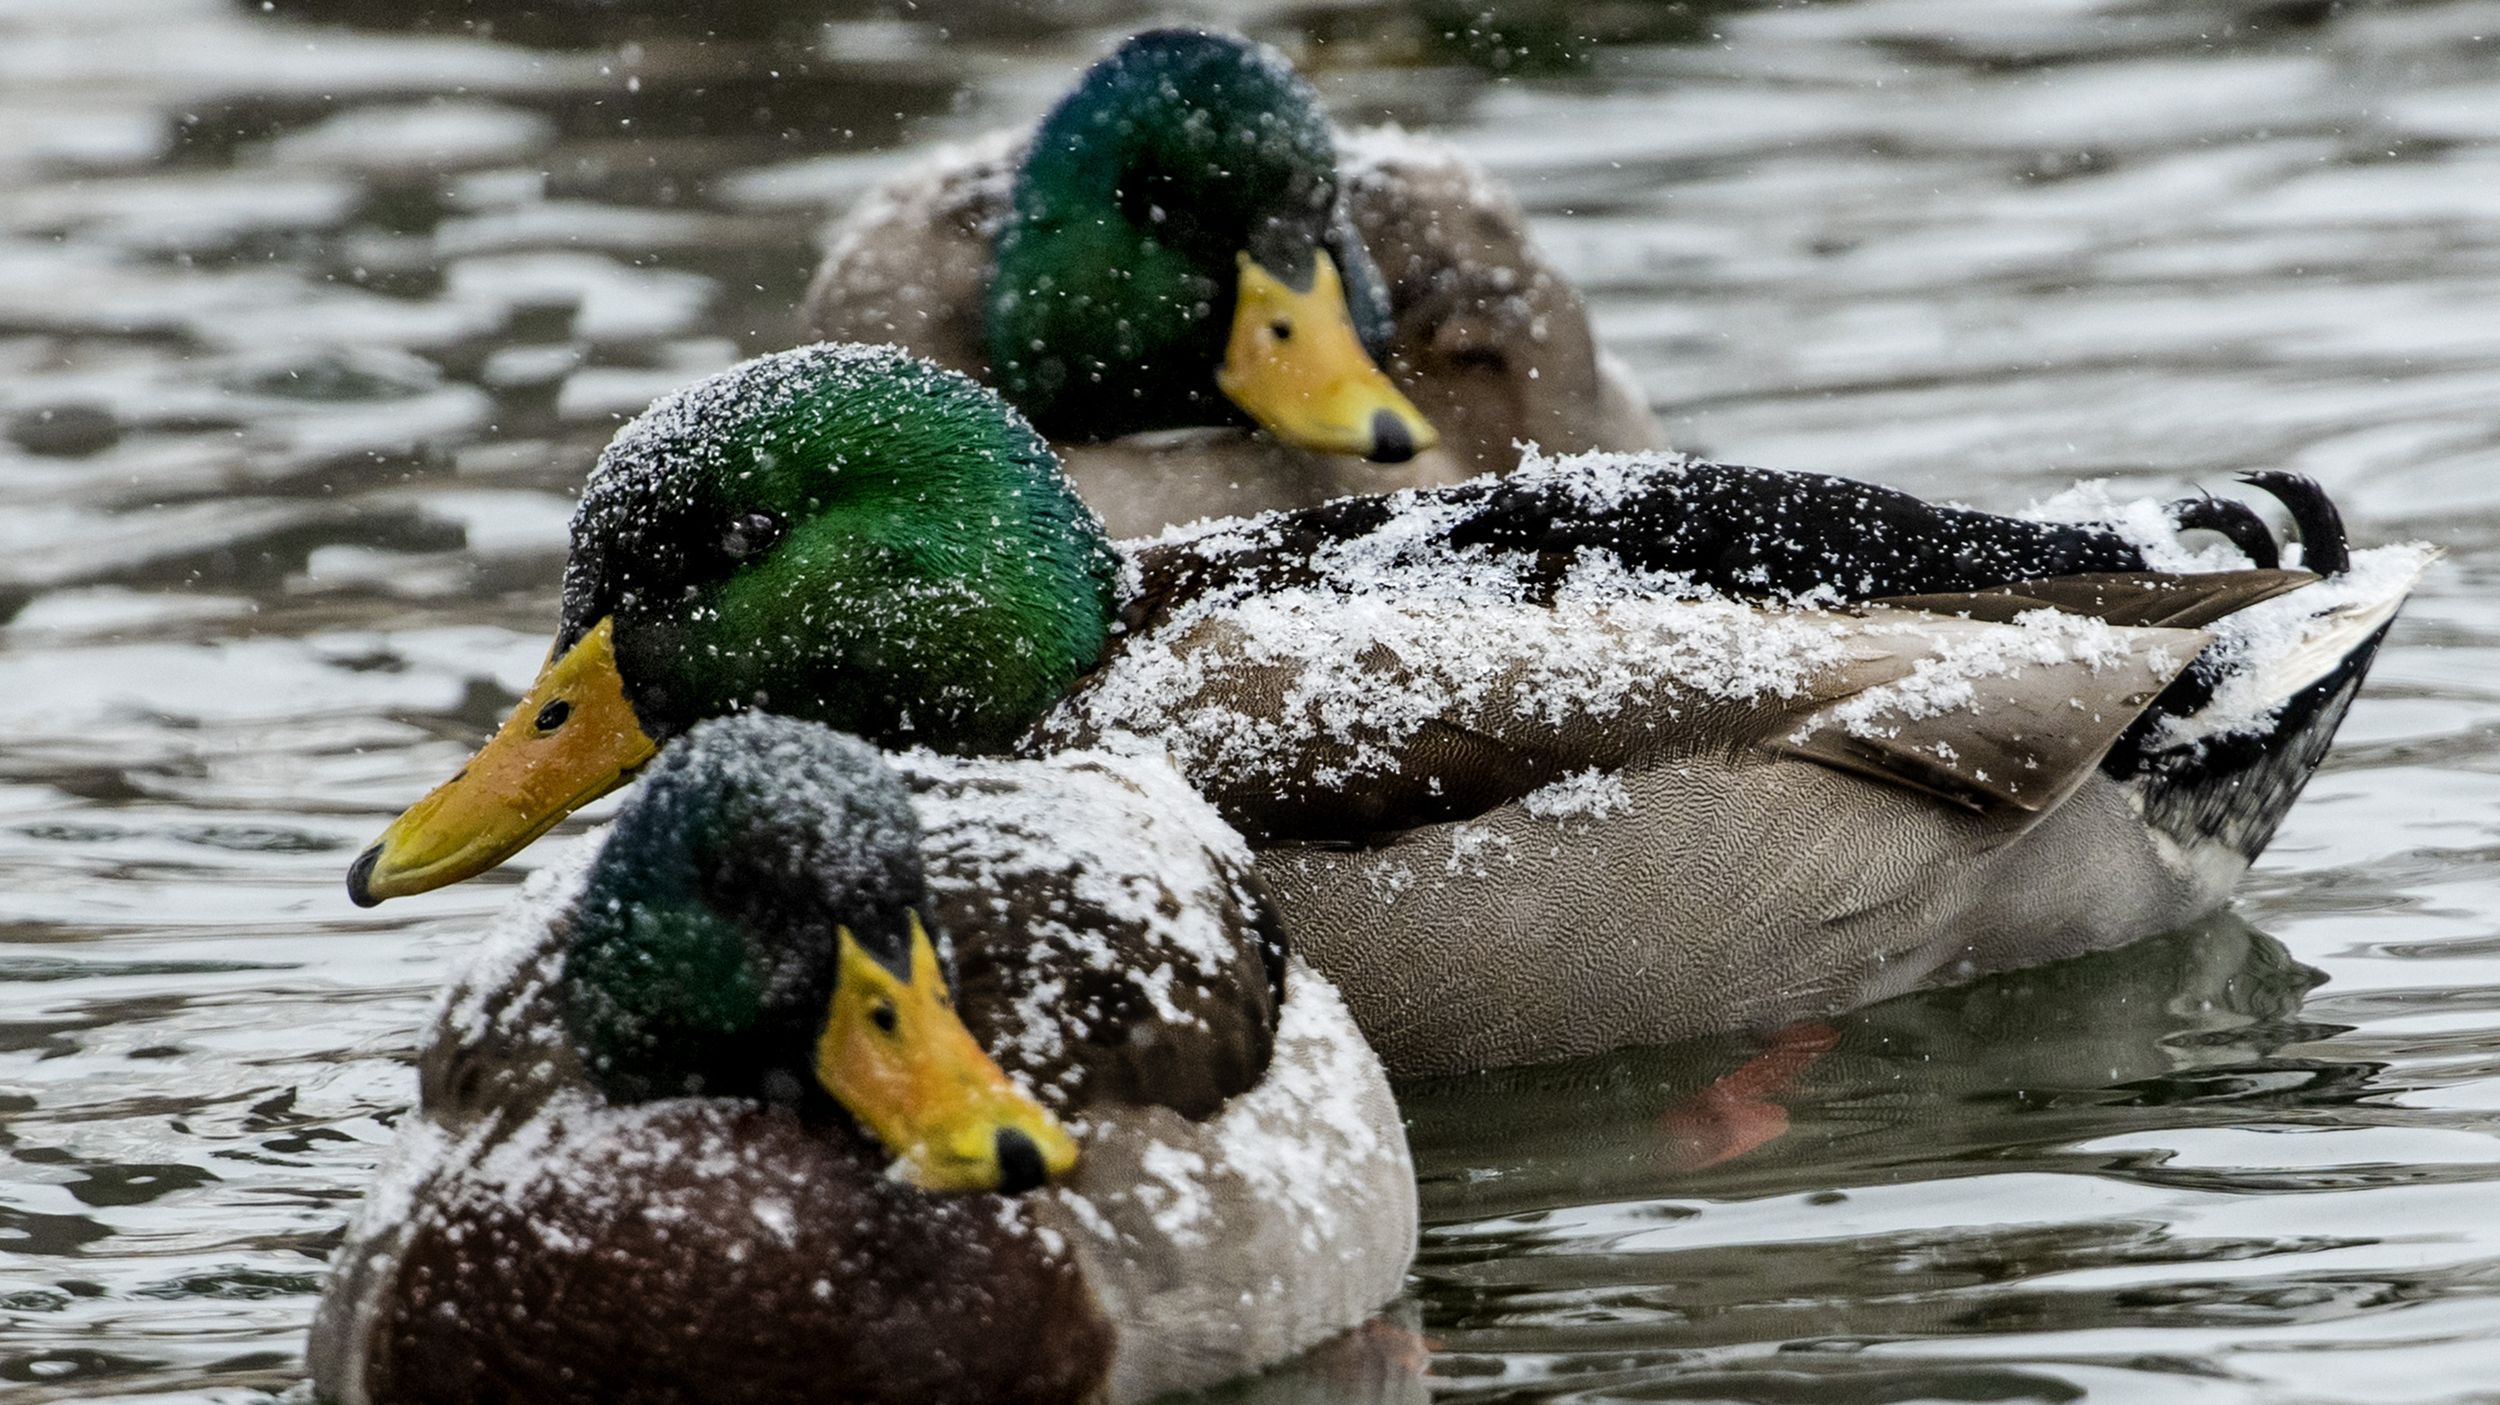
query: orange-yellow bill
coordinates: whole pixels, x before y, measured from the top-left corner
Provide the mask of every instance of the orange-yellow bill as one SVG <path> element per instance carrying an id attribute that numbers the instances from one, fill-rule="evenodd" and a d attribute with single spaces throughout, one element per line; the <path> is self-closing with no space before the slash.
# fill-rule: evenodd
<path id="1" fill-rule="evenodd" d="M 362 906 L 459 882 L 500 864 L 579 807 L 617 787 L 657 753 L 657 744 L 645 734 L 628 701 L 615 663 L 612 620 L 603 620 L 562 655 L 550 658 L 531 689 L 497 733 L 461 772 L 409 808 L 356 860 L 348 875 L 349 895 Z"/>
<path id="2" fill-rule="evenodd" d="M 1298 290 L 1245 254 L 1240 255 L 1235 314 L 1217 384 L 1224 394 L 1281 441 L 1309 450 L 1356 455 L 1382 462 L 1401 462 L 1436 445 L 1438 434 L 1372 360 L 1361 344 L 1337 269 L 1326 251 L 1317 251 L 1308 289 Z"/>
<path id="3" fill-rule="evenodd" d="M 830 1013 L 817 1045 L 817 1074 L 821 1084 L 897 1157 L 897 1174 L 925 1189 L 1021 1191 L 1066 1173 L 1077 1160 L 1077 1143 L 1048 1111 L 1015 1086 L 966 1029 L 954 1010 L 929 936 L 914 916 L 908 978 L 899 977 L 867 953 L 847 930 L 840 933 L 839 975 Z"/>

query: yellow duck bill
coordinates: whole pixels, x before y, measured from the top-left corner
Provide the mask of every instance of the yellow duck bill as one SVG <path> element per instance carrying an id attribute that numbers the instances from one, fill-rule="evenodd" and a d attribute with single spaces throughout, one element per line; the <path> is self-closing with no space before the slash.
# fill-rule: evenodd
<path id="1" fill-rule="evenodd" d="M 1239 278 L 1233 324 L 1217 382 L 1223 393 L 1278 439 L 1305 450 L 1361 456 L 1382 463 L 1402 462 L 1437 445 L 1435 429 L 1377 366 L 1361 344 L 1335 263 L 1325 251 L 1315 251 L 1308 288 L 1298 290 L 1245 253 L 1238 257 Z"/>
<path id="2" fill-rule="evenodd" d="M 932 1191 L 1023 1191 L 1063 1175 L 1075 1164 L 1079 1150 L 1072 1136 L 1045 1108 L 1018 1088 L 974 1039 L 954 1009 L 930 939 L 916 915 L 909 919 L 911 939 L 907 976 L 898 976 L 866 951 L 846 928 L 839 933 L 839 973 L 831 1007 L 817 1046 L 817 1074 L 820 1084 L 896 1157 L 895 1176 Z"/>
<path id="3" fill-rule="evenodd" d="M 350 898 L 361 907 L 445 886 L 489 870 L 521 850 L 574 810 L 621 785 L 656 754 L 659 746 L 644 732 L 627 699 L 615 663 L 612 620 L 603 620 L 561 655 L 551 657 L 523 700 L 494 736 L 459 773 L 409 808 L 352 865 L 346 881 Z"/>

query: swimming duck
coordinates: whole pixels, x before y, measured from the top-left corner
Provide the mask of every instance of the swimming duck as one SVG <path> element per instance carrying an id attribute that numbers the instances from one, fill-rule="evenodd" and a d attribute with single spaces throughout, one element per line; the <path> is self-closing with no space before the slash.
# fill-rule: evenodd
<path id="1" fill-rule="evenodd" d="M 1136 35 L 1090 69 L 1033 131 L 1005 133 L 951 153 L 871 194 L 836 225 L 805 305 L 815 335 L 830 341 L 892 342 L 995 385 L 1055 442 L 1083 497 L 1124 537 L 1211 515 L 1238 515 L 1510 469 L 1524 440 L 1557 452 L 1654 447 L 1661 439 L 1642 399 L 1599 351 L 1578 295 L 1530 244 L 1520 208 L 1469 160 L 1395 130 L 1334 133 L 1310 85 L 1274 49 L 1228 34 L 1166 28 Z"/>
<path id="2" fill-rule="evenodd" d="M 612 826 L 530 889 L 442 1006 L 422 1058 L 421 1099 L 336 1263 L 312 1337 L 315 1388 L 338 1402 L 590 1401 L 1122 1402 L 1210 1384 L 1274 1363 L 1365 1319 L 1398 1293 L 1416 1236 L 1412 1170 L 1384 1077 L 1330 986 L 1289 957 L 1241 841 L 1162 763 L 1077 754 L 1030 762 L 893 757 L 816 725 L 753 712 L 700 725 L 662 754 Z"/>
<path id="3" fill-rule="evenodd" d="M 2332 505 L 2302 478 L 2260 480 L 2295 508 L 2307 569 L 2287 569 L 2253 509 L 2214 498 L 2092 522 L 2029 520 L 1943 507 L 1853 481 L 1656 457 L 1582 456 L 1471 483 L 1213 524 L 1114 550 L 1028 426 L 981 386 L 888 348 L 814 347 L 758 359 L 663 401 L 616 437 L 578 508 L 552 659 L 508 723 L 462 773 L 411 808 L 351 867 L 350 895 L 372 903 L 491 868 L 698 720 L 757 705 L 807 715 L 888 745 L 1042 755 L 1070 745 L 1141 745 L 1172 758 L 1253 845 L 1300 952 L 1338 984 L 1394 1075 L 1524 1063 L 1836 1012 L 1915 988 L 2168 931 L 2221 904 L 2316 766 L 2427 553 L 2406 547 L 2351 554 Z M 2180 519 L 2229 535 L 2190 550 Z"/>

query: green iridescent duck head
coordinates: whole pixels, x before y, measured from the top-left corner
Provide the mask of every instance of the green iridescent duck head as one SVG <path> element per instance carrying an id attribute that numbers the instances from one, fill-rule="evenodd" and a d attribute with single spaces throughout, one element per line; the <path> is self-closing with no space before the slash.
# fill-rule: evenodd
<path id="1" fill-rule="evenodd" d="M 1097 520 L 1075 495 L 1045 442 L 990 390 L 893 349 L 823 345 L 757 358 L 661 401 L 619 433 L 594 470 L 574 519 L 558 631 L 545 669 L 499 732 L 461 773 L 411 808 L 350 868 L 349 894 L 363 905 L 456 882 L 499 864 L 573 810 L 622 784 L 666 742 L 704 719 L 757 708 L 805 718 L 885 744 L 990 751 L 1007 745 L 1102 656 L 1114 607 L 1115 560 Z"/>
<path id="2" fill-rule="evenodd" d="M 1011 1082 L 957 1018 L 931 932 L 917 821 L 902 782 L 867 744 L 812 724 L 754 712 L 704 723 L 662 755 L 612 826 L 574 908 L 560 979 L 565 1019 L 593 1080 L 619 1102 L 701 1094 L 805 1102 L 811 1082 L 894 1154 L 902 1177 L 934 1190 L 1022 1190 L 1070 1168 L 1076 1144 L 1051 1115 Z"/>
<path id="3" fill-rule="evenodd" d="M 1238 422 L 1245 415 L 1287 443 L 1309 449 L 1401 462 L 1437 442 L 1432 428 L 1377 366 L 1391 327 L 1385 286 L 1344 210 L 1333 133 L 1312 88 L 1273 50 L 1233 35 L 1167 28 L 1138 34 L 1092 68 L 1040 124 L 1016 177 L 1012 209 L 998 237 L 986 310 L 989 361 L 1001 390 L 1044 430 L 1059 439 L 1100 439 L 1147 430 Z"/>

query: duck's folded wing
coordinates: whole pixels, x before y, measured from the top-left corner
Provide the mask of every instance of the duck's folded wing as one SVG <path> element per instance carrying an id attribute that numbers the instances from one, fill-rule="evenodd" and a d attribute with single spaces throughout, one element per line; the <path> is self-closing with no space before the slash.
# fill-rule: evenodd
<path id="1" fill-rule="evenodd" d="M 2117 737 L 2207 645 L 2202 630 L 2107 620 L 2048 606 L 2085 603 L 2083 586 L 2036 581 L 1954 613 L 1949 598 L 1841 610 L 1767 607 L 1720 597 L 1437 607 L 1425 600 L 1386 601 L 1317 588 L 1281 590 L 1142 639 L 1045 722 L 1040 740 L 1053 746 L 1132 733 L 1166 749 L 1233 822 L 1264 838 L 1365 843 L 1419 824 L 1469 818 L 1511 801 L 1565 806 L 1576 778 L 1737 748 L 1761 748 L 2004 817 L 2015 833 L 2072 791 Z M 2120 620 L 2208 618 L 2223 600 L 2298 583 L 2142 574 L 2094 583 L 2104 611 Z"/>
<path id="2" fill-rule="evenodd" d="M 1881 679 L 1824 703 L 1760 744 L 1776 752 L 1926 793 L 1947 803 L 2021 824 L 2055 807 L 2092 771 L 2120 736 L 2211 639 L 2202 630 L 2106 625 L 2085 617 L 2052 614 L 2005 622 L 1877 609 L 1866 616 L 1867 674 Z"/>
<path id="3" fill-rule="evenodd" d="M 1937 652 L 1914 663 L 1910 673 L 1821 707 L 1772 749 L 1927 793 L 1981 813 L 2036 815 L 2054 807 L 2091 771 L 2206 643 L 2203 626 L 2318 579 L 2302 571 L 2244 570 L 2208 573 L 2100 572 L 2022 582 L 1973 592 L 1896 597 L 1873 602 L 1869 633 L 1899 627 L 1936 641 Z M 2039 646 L 2068 619 L 2066 646 Z M 2011 627 L 1982 629 L 1952 643 L 1942 637 L 1962 626 Z M 1961 700 L 1959 675 L 1984 671 Z"/>

